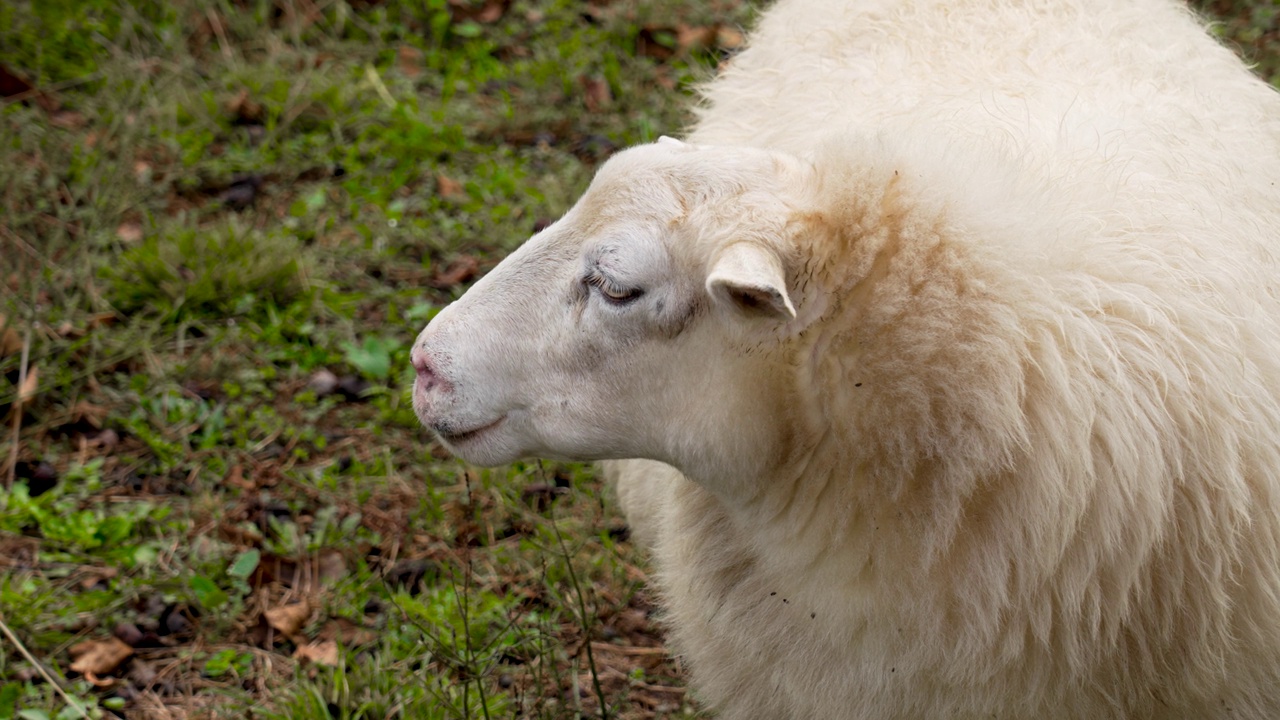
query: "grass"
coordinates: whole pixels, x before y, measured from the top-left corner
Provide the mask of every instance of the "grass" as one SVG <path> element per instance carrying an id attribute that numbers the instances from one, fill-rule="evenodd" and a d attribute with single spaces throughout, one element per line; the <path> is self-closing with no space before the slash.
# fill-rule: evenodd
<path id="1" fill-rule="evenodd" d="M 21 0 L 0 5 L 0 65 L 33 87 L 0 103 L 0 485 L 0 620 L 13 634 L 0 639 L 0 718 L 634 718 L 699 716 L 676 661 L 666 657 L 640 557 L 590 467 L 532 462 L 482 471 L 447 456 L 416 423 L 409 401 L 408 347 L 422 325 L 532 231 L 564 211 L 613 149 L 680 130 L 691 84 L 709 78 L 755 10 L 740 0 L 700 3 L 467 0 Z M 1221 20 L 1215 29 L 1274 80 L 1280 71 L 1276 7 L 1268 1 L 1214 0 L 1202 8 Z"/>

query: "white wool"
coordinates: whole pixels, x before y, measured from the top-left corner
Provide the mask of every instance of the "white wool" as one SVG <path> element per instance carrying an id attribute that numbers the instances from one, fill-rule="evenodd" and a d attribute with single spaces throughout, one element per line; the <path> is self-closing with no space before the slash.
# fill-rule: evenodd
<path id="1" fill-rule="evenodd" d="M 664 141 L 613 158 L 575 209 L 512 256 L 422 332 L 414 361 L 433 370 L 414 392 L 419 415 L 465 458 L 491 464 L 530 454 L 587 459 L 646 458 L 605 463 L 637 538 L 651 547 L 673 646 L 687 661 L 696 695 L 724 719 L 1280 719 L 1280 279 L 1280 97 L 1207 36 L 1184 7 L 1161 0 L 784 0 L 765 14 L 748 47 L 710 87 L 688 144 Z"/>
<path id="2" fill-rule="evenodd" d="M 838 221 L 860 229 L 897 213 L 923 230 L 914 247 L 842 249 L 832 263 L 879 263 L 878 280 L 849 311 L 850 338 L 823 348 L 825 374 L 817 378 L 830 449 L 749 508 L 728 510 L 693 483 L 668 483 L 661 493 L 666 516 L 642 504 L 640 538 L 652 537 L 674 641 L 692 668 L 694 684 L 726 718 L 1104 718 L 1280 718 L 1280 331 L 1274 244 L 1280 235 L 1280 100 L 1172 2 L 838 2 L 785 1 L 765 15 L 749 47 L 710 88 L 691 142 L 779 149 L 815 159 L 837 203 L 861 200 Z M 903 155 L 871 158 L 847 151 L 848 139 L 871 136 Z M 908 308 L 912 286 L 948 269 L 954 277 Z M 623 463 L 619 489 L 658 475 Z M 956 255 L 930 267 L 904 254 L 942 253 L 954 242 Z M 934 230 L 948 215 L 967 238 Z"/>

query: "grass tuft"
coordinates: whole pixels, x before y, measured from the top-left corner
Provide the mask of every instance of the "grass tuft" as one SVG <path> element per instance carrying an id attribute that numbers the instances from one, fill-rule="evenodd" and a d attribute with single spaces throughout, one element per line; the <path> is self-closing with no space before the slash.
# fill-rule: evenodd
<path id="1" fill-rule="evenodd" d="M 180 228 L 169 234 L 151 236 L 121 254 L 116 264 L 103 268 L 103 276 L 109 285 L 108 297 L 116 308 L 126 313 L 142 311 L 159 314 L 173 321 L 204 315 L 231 317 L 261 314 L 263 306 L 286 307 L 302 297 L 309 289 L 300 242 L 286 231 L 264 232 L 251 230 L 232 220 L 217 228 Z"/>

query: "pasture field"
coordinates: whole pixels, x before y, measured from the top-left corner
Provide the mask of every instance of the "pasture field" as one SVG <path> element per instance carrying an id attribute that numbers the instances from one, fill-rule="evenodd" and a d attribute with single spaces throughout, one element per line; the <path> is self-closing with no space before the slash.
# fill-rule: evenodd
<path id="1" fill-rule="evenodd" d="M 687 125 L 691 91 L 736 51 L 758 6 L 745 0 L 6 0 L 0 8 L 0 719 L 151 718 L 411 719 L 700 717 L 677 660 L 667 656 L 645 562 L 591 466 L 531 461 L 489 471 L 454 460 L 419 427 L 410 404 L 409 344 L 427 321 L 516 245 L 565 211 L 611 152 Z M 1275 0 L 1207 0 L 1198 6 L 1266 78 L 1280 85 L 1280 7 Z"/>

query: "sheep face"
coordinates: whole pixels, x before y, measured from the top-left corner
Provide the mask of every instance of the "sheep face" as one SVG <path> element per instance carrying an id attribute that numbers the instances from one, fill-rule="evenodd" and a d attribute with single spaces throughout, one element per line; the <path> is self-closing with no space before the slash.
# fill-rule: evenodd
<path id="1" fill-rule="evenodd" d="M 584 196 L 562 219 L 534 237 L 442 312 L 420 334 L 413 350 L 416 413 L 455 453 L 472 462 L 489 466 L 531 456 L 584 460 L 643 457 L 670 463 L 714 485 L 764 470 L 783 454 L 790 406 L 787 343 L 805 312 L 790 235 L 811 169 L 794 158 L 760 150 L 698 147 L 666 139 L 619 154 L 603 167 Z"/>

